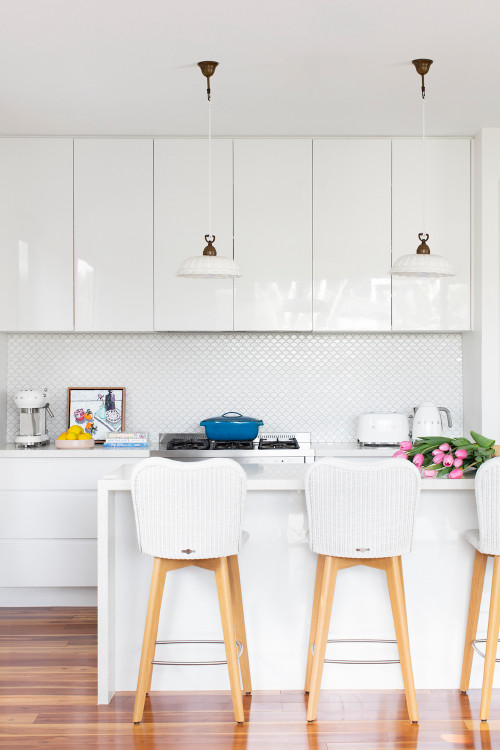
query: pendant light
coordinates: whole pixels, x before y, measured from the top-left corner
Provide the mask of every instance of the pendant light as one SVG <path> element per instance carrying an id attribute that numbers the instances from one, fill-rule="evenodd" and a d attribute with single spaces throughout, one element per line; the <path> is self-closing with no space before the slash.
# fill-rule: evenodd
<path id="1" fill-rule="evenodd" d="M 431 254 L 427 242 L 430 236 L 426 231 L 425 188 L 425 77 L 433 61 L 429 59 L 416 59 L 412 61 L 421 80 L 422 108 L 422 151 L 421 155 L 422 163 L 422 232 L 417 235 L 420 243 L 415 253 L 401 256 L 394 263 L 390 272 L 393 275 L 413 277 L 449 277 L 455 275 L 454 268 L 448 259 L 442 256 Z"/>
<path id="2" fill-rule="evenodd" d="M 216 236 L 212 234 L 212 145 L 211 122 L 211 96 L 210 79 L 218 65 L 216 61 L 205 61 L 197 63 L 207 80 L 208 116 L 208 234 L 204 236 L 207 243 L 202 255 L 193 256 L 184 261 L 177 271 L 177 276 L 188 278 L 201 278 L 210 279 L 237 278 L 241 276 L 237 263 L 231 258 L 217 255 L 217 251 L 213 245 Z"/>

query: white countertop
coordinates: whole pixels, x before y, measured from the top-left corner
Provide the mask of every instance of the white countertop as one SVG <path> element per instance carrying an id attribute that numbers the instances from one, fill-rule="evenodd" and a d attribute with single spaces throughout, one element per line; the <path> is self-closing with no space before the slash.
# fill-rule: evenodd
<path id="1" fill-rule="evenodd" d="M 248 478 L 247 491 L 265 491 L 269 490 L 286 491 L 303 491 L 305 473 L 310 465 L 302 464 L 247 464 L 243 466 Z M 468 478 L 453 480 L 446 478 L 440 479 L 422 479 L 422 490 L 449 491 L 474 490 L 474 478 Z M 105 476 L 99 482 L 101 488 L 113 491 L 130 491 L 130 476 L 134 467 L 130 465 L 124 465 L 111 475 Z"/>
<path id="2" fill-rule="evenodd" d="M 136 448 L 105 448 L 100 445 L 90 449 L 57 449 L 53 443 L 35 448 L 19 448 L 14 443 L 0 445 L 0 458 L 99 458 L 115 458 L 120 455 L 125 458 L 136 457 L 140 459 L 149 457 L 150 449 Z"/>
<path id="3" fill-rule="evenodd" d="M 128 458 L 133 457 L 144 458 L 149 456 L 150 451 L 158 448 L 157 444 L 152 443 L 149 449 L 128 448 L 110 449 L 97 446 L 92 449 L 62 450 L 55 447 L 54 443 L 36 448 L 19 448 L 14 443 L 0 444 L 0 457 L 19 457 L 23 458 L 30 457 L 60 457 L 64 458 L 87 457 L 115 457 L 121 455 Z M 356 442 L 315 442 L 311 444 L 317 458 L 330 457 L 391 457 L 398 447 L 362 447 Z M 231 458 L 231 451 L 223 454 Z M 218 452 L 217 457 L 222 457 L 222 453 Z"/>
<path id="4" fill-rule="evenodd" d="M 310 446 L 314 449 L 316 458 L 327 457 L 392 457 L 394 453 L 398 450 L 398 446 L 382 447 L 363 447 L 357 442 L 313 442 Z"/>

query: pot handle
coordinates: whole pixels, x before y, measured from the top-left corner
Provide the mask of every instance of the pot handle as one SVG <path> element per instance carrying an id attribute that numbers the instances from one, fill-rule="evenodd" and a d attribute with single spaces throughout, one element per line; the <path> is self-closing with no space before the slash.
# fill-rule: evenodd
<path id="1" fill-rule="evenodd" d="M 231 411 L 227 412 L 222 415 L 223 417 L 231 415 L 242 416 L 242 414 L 234 411 Z"/>

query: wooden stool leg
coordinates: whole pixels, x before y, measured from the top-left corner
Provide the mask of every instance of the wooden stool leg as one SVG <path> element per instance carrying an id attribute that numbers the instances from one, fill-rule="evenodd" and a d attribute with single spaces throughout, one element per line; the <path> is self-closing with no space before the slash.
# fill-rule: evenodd
<path id="1" fill-rule="evenodd" d="M 494 556 L 492 583 L 486 648 L 480 710 L 480 719 L 485 722 L 488 718 L 490 708 L 492 687 L 494 673 L 500 622 L 500 556 Z"/>
<path id="2" fill-rule="evenodd" d="M 411 660 L 405 601 L 403 577 L 402 573 L 401 556 L 386 559 L 386 572 L 395 628 L 404 686 L 409 718 L 414 723 L 418 723 L 418 712 Z"/>
<path id="3" fill-rule="evenodd" d="M 221 618 L 231 690 L 235 720 L 239 723 L 244 723 L 243 703 L 242 699 L 235 633 L 235 628 L 231 597 L 231 591 L 227 558 L 223 557 L 215 561 L 215 573 Z"/>
<path id="4" fill-rule="evenodd" d="M 165 579 L 169 561 L 161 558 L 154 558 L 154 563 L 146 619 L 143 642 L 135 701 L 133 715 L 133 723 L 139 723 L 142 719 L 146 694 L 150 685 L 153 666 L 152 662 L 154 655 Z"/>
<path id="5" fill-rule="evenodd" d="M 316 628 L 315 645 L 310 682 L 310 691 L 307 709 L 307 721 L 314 721 L 316 717 L 327 642 L 338 566 L 338 562 L 336 558 L 324 556 L 324 565 Z"/>
<path id="6" fill-rule="evenodd" d="M 240 576 L 239 571 L 238 557 L 234 555 L 227 558 L 233 610 L 235 625 L 236 640 L 242 644 L 242 652 L 239 660 L 243 689 L 246 694 L 251 694 L 252 690 L 249 660 L 244 615 Z"/>
<path id="7" fill-rule="evenodd" d="M 464 693 L 468 691 L 474 650 L 471 642 L 476 638 L 479 614 L 484 582 L 485 573 L 488 556 L 483 554 L 476 550 L 475 554 L 469 604 L 468 616 L 464 648 L 460 690 Z"/>
<path id="8" fill-rule="evenodd" d="M 315 642 L 319 607 L 325 557 L 322 555 L 318 555 L 314 594 L 311 621 L 309 642 L 308 646 L 307 661 L 305 681 L 305 685 L 304 689 L 306 693 L 309 693 L 313 656 L 312 653 L 312 647 Z"/>

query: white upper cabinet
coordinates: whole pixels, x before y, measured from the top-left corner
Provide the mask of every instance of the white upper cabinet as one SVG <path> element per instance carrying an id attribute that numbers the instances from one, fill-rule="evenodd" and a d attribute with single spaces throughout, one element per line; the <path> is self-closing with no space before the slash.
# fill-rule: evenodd
<path id="1" fill-rule="evenodd" d="M 234 210 L 235 256 L 243 277 L 235 280 L 234 318 L 235 330 L 312 330 L 312 142 L 306 139 L 241 139 L 234 142 Z"/>
<path id="2" fill-rule="evenodd" d="M 389 139 L 315 139 L 313 147 L 313 239 L 314 274 L 313 281 L 313 329 L 319 331 L 382 331 L 391 329 L 391 283 L 389 271 L 391 264 L 391 143 Z"/>
<path id="3" fill-rule="evenodd" d="M 81 331 L 153 331 L 153 139 L 76 139 L 74 146 L 74 230 L 75 252 L 75 329 Z"/>
<path id="4" fill-rule="evenodd" d="M 0 146 L 0 331 L 67 331 L 73 328 L 73 145 L 72 139 L 46 138 L 1 138 Z"/>
<path id="5" fill-rule="evenodd" d="M 192 255 L 201 255 L 206 244 L 204 237 L 208 232 L 208 150 L 207 139 L 154 139 L 154 170 L 155 282 L 154 325 L 156 330 L 199 330 L 204 331 L 233 330 L 233 282 L 229 279 L 193 279 L 176 277 L 176 272 L 183 261 Z M 212 230 L 216 237 L 214 245 L 219 255 L 233 257 L 233 190 L 232 139 L 217 140 L 212 141 Z"/>
<path id="6" fill-rule="evenodd" d="M 393 330 L 466 330 L 470 328 L 470 140 L 427 138 L 426 143 L 426 231 L 429 235 L 429 245 L 431 252 L 448 258 L 453 263 L 457 276 L 449 278 L 416 278 L 393 277 Z M 395 140 L 393 144 L 392 164 L 393 260 L 402 255 L 415 252 L 419 244 L 418 233 L 423 231 L 422 222 L 421 145 L 420 139 Z"/>

